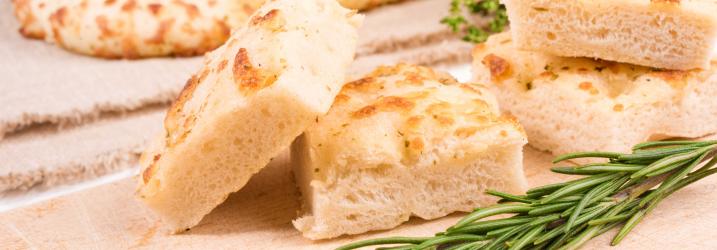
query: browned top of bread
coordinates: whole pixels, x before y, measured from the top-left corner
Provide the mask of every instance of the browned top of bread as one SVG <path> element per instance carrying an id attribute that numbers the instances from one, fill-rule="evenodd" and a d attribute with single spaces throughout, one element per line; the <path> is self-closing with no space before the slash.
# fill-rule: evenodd
<path id="1" fill-rule="evenodd" d="M 43 39 L 75 52 L 105 58 L 137 58 L 168 55 L 185 56 L 199 55 L 218 47 L 229 37 L 231 30 L 240 26 L 265 0 L 248 0 L 244 1 L 224 0 L 202 1 L 174 0 L 93 0 L 71 1 L 43 0 L 13 0 L 15 7 L 15 14 L 21 24 L 20 32 L 27 37 Z"/>
<path id="2" fill-rule="evenodd" d="M 247 26 L 237 30 L 234 34 L 223 46 L 207 55 L 201 71 L 191 77 L 169 110 L 164 120 L 165 138 L 162 146 L 168 150 L 183 142 L 197 125 L 205 121 L 201 116 L 210 116 L 223 108 L 232 104 L 239 105 L 248 101 L 259 92 L 267 88 L 304 92 L 309 91 L 314 92 L 305 96 L 306 105 L 320 112 L 328 108 L 338 88 L 332 87 L 342 81 L 343 76 L 336 75 L 348 62 L 335 62 L 330 58 L 319 55 L 310 56 L 311 51 L 301 51 L 308 43 L 318 47 L 320 42 L 333 49 L 333 55 L 342 58 L 352 58 L 355 44 L 346 42 L 340 44 L 326 45 L 338 37 L 327 37 L 335 34 L 310 30 L 308 25 L 325 25 L 351 36 L 355 36 L 355 27 L 359 26 L 363 17 L 352 12 L 348 13 L 338 12 L 330 14 L 345 21 L 341 23 L 325 23 L 327 17 L 304 17 L 302 10 L 291 10 L 292 6 L 288 6 L 283 9 L 272 9 L 260 10 L 249 22 Z M 156 170 L 156 162 L 162 155 L 157 153 L 150 159 L 143 159 L 147 166 L 143 172 L 143 179 L 146 184 Z M 324 72 L 321 79 L 308 79 L 305 72 L 310 70 Z M 321 82 L 329 82 L 328 86 L 317 86 Z M 304 22 L 290 22 L 286 20 L 307 20 Z M 314 66 L 322 65 L 322 69 L 305 67 Z M 296 84 L 296 81 L 303 81 L 306 85 Z M 304 35 L 308 32 L 316 32 L 316 34 Z M 351 23 L 347 28 L 345 22 Z"/>
<path id="3" fill-rule="evenodd" d="M 712 66 L 707 70 L 665 70 L 623 63 L 585 58 L 574 58 L 554 56 L 543 53 L 519 50 L 515 46 L 509 33 L 503 33 L 492 36 L 487 42 L 475 46 L 472 52 L 476 63 L 481 63 L 485 67 L 477 67 L 487 72 L 476 72 L 480 80 L 487 80 L 495 84 L 508 84 L 507 88 L 515 88 L 527 91 L 541 84 L 549 84 L 555 86 L 563 86 L 566 90 L 575 91 L 588 93 L 596 97 L 606 96 L 612 98 L 619 98 L 627 102 L 641 102 L 651 98 L 662 98 L 657 94 L 666 91 L 680 91 L 691 82 L 702 82 L 709 77 L 717 67 L 717 61 L 712 60 Z M 642 92 L 654 93 L 650 95 L 643 95 Z M 484 77 L 490 75 L 490 80 Z"/>
<path id="4" fill-rule="evenodd" d="M 320 158 L 319 162 L 338 164 L 349 161 L 361 161 L 358 165 L 368 167 L 389 164 L 418 166 L 452 162 L 470 160 L 472 155 L 482 152 L 490 142 L 506 140 L 524 140 L 523 128 L 512 118 L 500 115 L 495 98 L 483 85 L 459 83 L 449 75 L 425 67 L 400 64 L 396 66 L 380 67 L 364 78 L 346 84 L 337 97 L 329 113 L 324 117 L 317 120 L 317 125 L 311 128 L 305 133 L 312 146 L 312 150 Z M 326 166 L 331 164 L 317 164 Z"/>

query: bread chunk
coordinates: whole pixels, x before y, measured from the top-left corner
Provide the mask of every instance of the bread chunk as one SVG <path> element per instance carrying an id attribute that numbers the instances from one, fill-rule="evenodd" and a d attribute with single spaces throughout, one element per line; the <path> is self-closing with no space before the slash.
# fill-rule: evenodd
<path id="1" fill-rule="evenodd" d="M 166 225 L 176 231 L 184 230 L 197 224 L 203 216 L 226 199 L 228 195 L 244 186 L 249 178 L 276 156 L 320 116 L 326 113 L 344 83 L 346 69 L 353 59 L 357 38 L 357 29 L 363 17 L 342 7 L 334 0 L 276 0 L 266 4 L 252 17 L 248 25 L 235 31 L 227 43 L 209 54 L 202 69 L 189 81 L 169 111 L 164 121 L 165 130 L 140 158 L 142 172 L 138 196 L 161 217 Z"/>
<path id="2" fill-rule="evenodd" d="M 503 111 L 516 116 L 525 129 L 531 146 L 558 154 L 580 151 L 608 151 L 629 152 L 632 145 L 651 139 L 661 139 L 669 137 L 700 137 L 717 131 L 717 62 L 712 61 L 710 69 L 682 71 L 662 70 L 628 64 L 582 58 L 567 58 L 519 50 L 507 32 L 492 37 L 484 44 L 480 44 L 473 49 L 475 81 L 490 83 L 490 88 L 495 93 Z"/>
<path id="3" fill-rule="evenodd" d="M 310 239 L 322 239 L 396 227 L 414 215 L 424 219 L 434 219 L 456 211 L 471 211 L 477 207 L 495 202 L 493 198 L 484 194 L 487 188 L 515 193 L 523 192 L 527 185 L 522 166 L 522 148 L 527 141 L 521 126 L 513 119 L 499 114 L 495 98 L 483 85 L 458 83 L 451 76 L 423 67 L 400 64 L 392 67 L 380 67 L 364 78 L 351 82 L 344 86 L 327 115 L 317 120 L 291 147 L 297 182 L 301 190 L 304 203 L 302 216 L 294 221 L 294 226 Z"/>
<path id="4" fill-rule="evenodd" d="M 41 39 L 77 53 L 104 58 L 126 58 L 130 59 L 163 56 L 186 56 L 201 55 L 218 47 L 228 39 L 232 30 L 244 24 L 252 13 L 263 4 L 265 0 L 217 0 L 211 1 L 139 0 L 13 0 L 16 16 L 20 23 L 20 33 L 27 37 Z"/>
<path id="5" fill-rule="evenodd" d="M 717 54 L 717 1 L 711 0 L 615 0 L 605 1 L 583 0 L 503 0 L 507 8 L 516 47 L 520 49 L 538 51 L 566 57 L 589 57 L 664 69 L 685 70 L 709 67 L 711 58 Z"/>

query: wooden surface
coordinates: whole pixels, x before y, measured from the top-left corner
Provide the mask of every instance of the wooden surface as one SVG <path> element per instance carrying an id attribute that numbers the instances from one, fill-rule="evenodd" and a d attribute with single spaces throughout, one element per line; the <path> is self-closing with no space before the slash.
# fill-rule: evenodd
<path id="1" fill-rule="evenodd" d="M 287 157 L 283 155 L 251 180 L 249 184 L 206 217 L 197 227 L 186 233 L 178 235 L 169 235 L 162 227 L 161 222 L 134 197 L 135 179 L 129 179 L 73 194 L 46 202 L 0 214 L 0 249 L 126 249 L 130 248 L 189 249 L 329 249 L 355 240 L 391 235 L 423 236 L 430 235 L 451 225 L 464 214 L 459 213 L 433 221 L 414 219 L 396 229 L 392 230 L 315 242 L 302 238 L 290 223 L 299 208 L 299 196 L 289 169 Z M 619 247 L 610 248 L 608 243 L 614 231 L 591 241 L 584 249 L 717 249 L 717 192 L 717 177 L 712 176 L 676 193 L 665 201 L 634 230 Z M 532 186 L 560 181 L 562 177 L 548 172 L 550 156 L 526 146 L 525 153 L 526 173 Z"/>

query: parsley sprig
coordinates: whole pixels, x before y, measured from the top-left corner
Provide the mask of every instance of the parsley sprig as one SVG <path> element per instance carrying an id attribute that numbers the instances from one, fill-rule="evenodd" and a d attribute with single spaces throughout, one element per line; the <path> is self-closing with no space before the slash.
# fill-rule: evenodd
<path id="1" fill-rule="evenodd" d="M 504 5 L 500 4 L 499 0 L 452 0 L 450 6 L 450 15 L 442 19 L 441 23 L 446 24 L 454 33 L 463 33 L 464 35 L 462 39 L 469 42 L 478 43 L 486 41 L 489 35 L 495 33 L 502 32 L 508 24 L 508 19 Z M 493 18 L 485 25 L 480 27 L 473 23 L 465 16 L 466 12 L 469 14 L 479 14 L 479 15 Z"/>

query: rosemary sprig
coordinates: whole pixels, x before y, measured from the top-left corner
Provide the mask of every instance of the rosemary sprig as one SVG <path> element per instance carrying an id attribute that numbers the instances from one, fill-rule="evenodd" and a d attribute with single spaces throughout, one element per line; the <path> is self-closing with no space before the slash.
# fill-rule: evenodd
<path id="1" fill-rule="evenodd" d="M 449 249 L 453 250 L 484 249 L 577 249 L 589 240 L 615 227 L 623 225 L 610 244 L 616 245 L 628 235 L 631 230 L 665 198 L 679 189 L 717 172 L 717 141 L 659 141 L 642 143 L 635 146 L 630 154 L 607 152 L 589 152 L 569 154 L 557 158 L 554 163 L 577 158 L 606 158 L 608 162 L 566 167 L 554 167 L 552 171 L 564 174 L 586 176 L 576 180 L 534 188 L 527 191 L 525 195 L 514 195 L 491 190 L 488 194 L 500 198 L 499 204 L 475 210 L 444 231 L 430 237 L 397 237 L 366 240 L 339 247 L 338 250 L 349 250 L 368 246 L 391 245 L 388 249 Z M 497 215 L 514 215 L 506 218 L 482 220 Z"/>
<path id="2" fill-rule="evenodd" d="M 445 24 L 450 27 L 454 33 L 464 33 L 463 40 L 468 42 L 479 43 L 486 41 L 490 34 L 495 33 L 502 32 L 508 24 L 508 19 L 504 5 L 500 4 L 499 0 L 452 0 L 450 6 L 450 14 L 441 20 L 441 23 Z M 473 24 L 470 18 L 463 16 L 467 13 L 472 14 L 477 14 L 492 18 L 487 24 L 480 26 Z"/>

